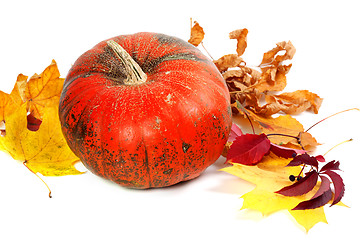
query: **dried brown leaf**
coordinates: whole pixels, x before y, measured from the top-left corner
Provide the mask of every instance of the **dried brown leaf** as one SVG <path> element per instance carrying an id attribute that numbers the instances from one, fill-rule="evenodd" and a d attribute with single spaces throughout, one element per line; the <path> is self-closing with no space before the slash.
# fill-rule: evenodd
<path id="1" fill-rule="evenodd" d="M 244 63 L 243 59 L 236 54 L 229 54 L 223 56 L 217 60 L 213 61 L 216 66 L 220 72 L 224 72 L 225 71 L 229 69 L 227 68 L 231 68 L 238 67 L 243 61 Z"/>
<path id="2" fill-rule="evenodd" d="M 232 70 L 224 71 L 226 72 L 222 73 L 223 78 L 227 81 L 236 81 L 240 82 L 246 86 L 249 87 L 255 84 L 258 80 L 260 76 L 260 73 L 257 71 L 247 67 L 243 66 L 239 66 L 239 68 Z"/>
<path id="3" fill-rule="evenodd" d="M 192 28 L 191 29 L 191 35 L 189 40 L 188 41 L 188 42 L 197 47 L 203 40 L 205 34 L 203 29 L 199 24 L 198 22 L 194 21 L 194 24 Z"/>
<path id="4" fill-rule="evenodd" d="M 303 111 L 308 110 L 313 111 L 316 115 L 322 103 L 323 99 L 318 96 L 318 95 L 307 90 L 298 90 L 296 91 L 287 93 L 283 93 L 279 95 L 276 95 L 275 98 L 279 101 L 283 102 L 286 107 L 288 103 L 289 104 L 288 109 L 285 109 L 281 110 L 288 114 L 297 114 Z"/>
<path id="5" fill-rule="evenodd" d="M 241 29 L 235 30 L 229 33 L 229 38 L 232 39 L 237 39 L 237 52 L 238 56 L 242 56 L 245 51 L 245 50 L 247 47 L 247 37 L 248 31 L 245 27 L 244 29 Z"/>
<path id="6" fill-rule="evenodd" d="M 261 68 L 272 66 L 278 67 L 282 61 L 288 60 L 292 59 L 296 51 L 295 47 L 294 47 L 290 41 L 286 42 L 284 41 L 276 44 L 277 46 L 271 50 L 265 53 L 264 54 L 262 61 L 260 65 Z M 281 52 L 279 51 L 284 51 L 286 52 L 282 55 L 277 55 Z"/>

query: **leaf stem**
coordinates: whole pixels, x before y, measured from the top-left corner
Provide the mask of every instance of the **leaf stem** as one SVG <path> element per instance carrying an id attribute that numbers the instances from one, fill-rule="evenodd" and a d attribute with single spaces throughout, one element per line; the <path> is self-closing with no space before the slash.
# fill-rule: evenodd
<path id="1" fill-rule="evenodd" d="M 351 139 L 346 140 L 337 144 L 324 153 L 323 156 L 324 156 L 332 150 L 342 144 L 353 141 L 352 137 Z"/>
<path id="2" fill-rule="evenodd" d="M 49 187 L 45 181 L 32 170 L 28 167 L 26 163 L 27 163 L 27 161 L 26 159 L 23 163 L 24 166 L 31 172 L 40 179 L 47 188 L 49 192 L 49 198 L 52 198 L 51 191 Z"/>
<path id="3" fill-rule="evenodd" d="M 203 43 L 203 41 L 199 44 L 201 44 L 203 48 L 211 59 L 213 60 L 211 61 L 214 61 L 213 57 L 211 55 L 205 47 Z"/>
<path id="4" fill-rule="evenodd" d="M 321 120 L 314 124 L 305 131 L 306 132 L 307 132 L 315 126 L 327 119 L 339 114 L 342 113 L 353 110 L 357 110 L 360 111 L 360 109 L 356 108 L 352 108 L 350 109 L 344 110 L 331 115 Z"/>
<path id="5" fill-rule="evenodd" d="M 267 134 L 267 138 L 269 136 L 282 136 L 286 137 L 295 138 L 297 140 L 299 140 L 299 137 L 285 134 L 273 133 L 269 134 Z"/>
<path id="6" fill-rule="evenodd" d="M 303 164 L 303 166 L 301 170 L 296 178 L 298 180 L 302 172 L 303 172 L 306 165 L 307 164 Z"/>
<path id="7" fill-rule="evenodd" d="M 289 135 L 285 134 L 273 133 L 269 134 L 267 134 L 267 137 L 272 136 L 281 136 L 288 137 L 296 139 L 298 144 L 301 146 L 302 150 L 306 151 L 305 150 L 305 149 L 302 144 L 301 141 L 300 137 L 296 136 Z"/>
<path id="8" fill-rule="evenodd" d="M 241 110 L 246 116 L 251 126 L 253 133 L 254 134 L 255 134 L 255 130 L 251 120 L 249 116 L 248 112 L 238 100 L 236 100 L 238 112 L 240 108 Z"/>

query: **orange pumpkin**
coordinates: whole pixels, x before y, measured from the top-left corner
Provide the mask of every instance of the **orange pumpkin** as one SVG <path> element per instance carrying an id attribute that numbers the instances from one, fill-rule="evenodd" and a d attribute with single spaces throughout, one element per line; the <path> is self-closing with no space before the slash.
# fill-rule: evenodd
<path id="1" fill-rule="evenodd" d="M 71 149 L 93 173 L 127 187 L 138 188 L 164 187 L 196 177 L 219 158 L 230 131 L 231 123 L 231 114 L 229 93 L 224 81 L 216 67 L 199 50 L 183 40 L 161 34 L 151 33 L 136 33 L 138 34 L 120 36 L 101 42 L 78 58 L 67 75 L 61 96 L 59 114 L 63 132 Z"/>

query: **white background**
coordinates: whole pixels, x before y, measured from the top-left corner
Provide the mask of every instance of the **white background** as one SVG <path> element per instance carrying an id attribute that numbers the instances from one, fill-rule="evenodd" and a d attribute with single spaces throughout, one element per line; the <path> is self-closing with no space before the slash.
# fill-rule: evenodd
<path id="1" fill-rule="evenodd" d="M 352 107 L 361 107 L 359 94 L 361 42 L 360 27 L 361 20 L 358 1 L 254 1 L 185 1 L 90 1 L 1 1 L 0 8 L 0 90 L 10 92 L 19 72 L 29 76 L 39 73 L 55 59 L 58 64 L 62 77 L 66 77 L 67 72 L 77 57 L 100 41 L 114 36 L 144 31 L 159 32 L 189 40 L 190 17 L 199 22 L 206 32 L 205 45 L 215 59 L 229 53 L 235 53 L 236 41 L 228 39 L 228 32 L 240 28 L 249 28 L 248 47 L 244 55 L 247 64 L 255 66 L 260 63 L 263 53 L 272 48 L 280 41 L 291 40 L 297 50 L 288 79 L 287 91 L 307 89 L 317 93 L 325 99 L 318 115 L 306 113 L 297 117 L 306 127 L 331 114 Z M 321 154 L 336 144 L 350 138 L 354 138 L 353 142 L 340 146 L 327 155 L 328 160 L 340 160 L 346 191 L 343 201 L 351 209 L 340 207 L 325 208 L 329 224 L 319 223 L 306 235 L 288 215 L 282 212 L 265 218 L 258 214 L 239 211 L 242 205 L 241 195 L 252 189 L 251 185 L 231 175 L 217 170 L 224 167 L 222 159 L 208 169 L 198 178 L 192 181 L 164 189 L 142 190 L 125 189 L 88 173 L 78 176 L 50 177 L 44 178 L 53 192 L 53 198 L 49 200 L 45 186 L 20 163 L 12 159 L 4 153 L 0 153 L 0 239 L 251 239 L 339 239 L 359 228 L 360 204 L 360 112 L 354 111 L 329 119 L 310 131 L 322 144 L 317 152 Z"/>

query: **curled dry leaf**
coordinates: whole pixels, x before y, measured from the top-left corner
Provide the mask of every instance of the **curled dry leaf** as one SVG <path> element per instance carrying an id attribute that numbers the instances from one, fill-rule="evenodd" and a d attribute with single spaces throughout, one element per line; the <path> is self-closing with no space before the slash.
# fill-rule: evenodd
<path id="1" fill-rule="evenodd" d="M 198 22 L 194 21 L 194 24 L 192 28 L 191 29 L 191 35 L 189 40 L 187 41 L 190 43 L 195 46 L 197 46 L 203 41 L 204 37 L 205 34 L 203 29 L 199 24 Z"/>
<path id="2" fill-rule="evenodd" d="M 276 47 L 271 50 L 267 51 L 269 52 L 264 53 L 262 61 L 260 65 L 261 69 L 266 69 L 271 66 L 275 67 L 279 66 L 281 62 L 287 60 L 291 60 L 295 54 L 296 50 L 292 43 L 289 40 L 288 42 L 284 41 L 276 44 Z M 284 55 L 277 54 L 281 52 L 281 51 L 285 51 Z"/>
<path id="3" fill-rule="evenodd" d="M 232 68 L 240 66 L 240 65 L 243 61 L 243 59 L 239 56 L 236 54 L 228 54 L 223 56 L 217 60 L 214 61 L 214 63 L 218 69 L 221 73 L 227 70 L 229 69 L 227 68 Z"/>
<path id="4" fill-rule="evenodd" d="M 230 33 L 229 34 L 229 38 L 232 39 L 237 39 L 237 49 L 236 49 L 238 56 L 242 56 L 245 51 L 245 50 L 247 46 L 247 39 L 248 29 L 244 28 L 245 29 L 241 29 L 235 30 Z"/>
<path id="5" fill-rule="evenodd" d="M 290 70 L 293 64 L 284 64 L 284 61 L 292 60 L 296 50 L 292 43 L 284 41 L 276 44 L 276 47 L 264 53 L 262 61 L 257 68 L 247 66 L 246 62 L 240 57 L 244 52 L 247 46 L 246 38 L 248 33 L 248 29 L 240 29 L 233 31 L 229 34 L 231 39 L 237 39 L 237 54 L 228 54 L 223 56 L 214 62 L 225 80 L 230 92 L 232 102 L 238 101 L 246 108 L 258 115 L 267 117 L 280 112 L 287 114 L 298 114 L 304 111 L 309 110 L 317 114 L 323 100 L 318 95 L 305 90 L 301 90 L 289 93 L 275 94 L 275 92 L 283 91 L 287 85 L 287 79 L 286 75 Z"/>

